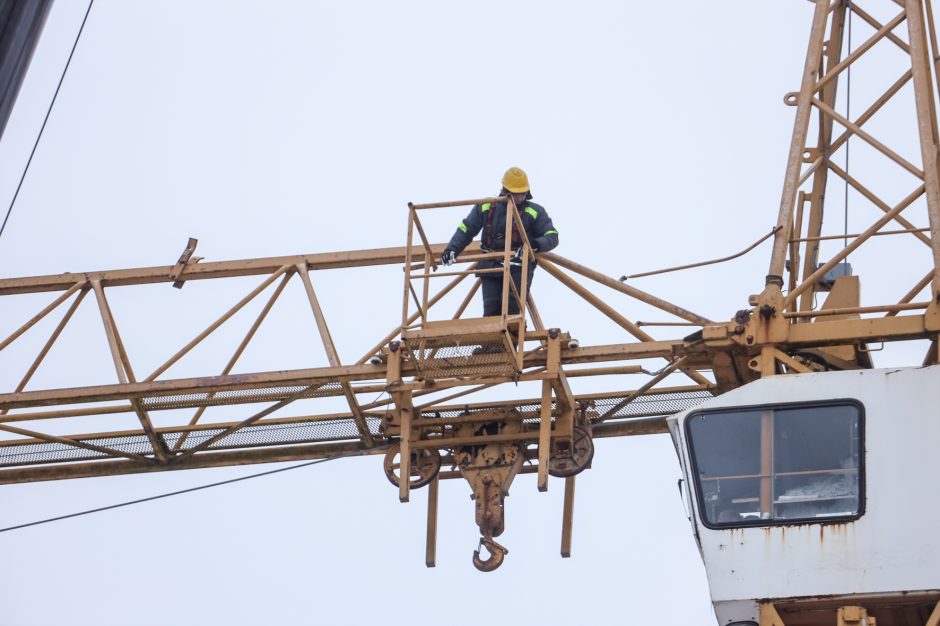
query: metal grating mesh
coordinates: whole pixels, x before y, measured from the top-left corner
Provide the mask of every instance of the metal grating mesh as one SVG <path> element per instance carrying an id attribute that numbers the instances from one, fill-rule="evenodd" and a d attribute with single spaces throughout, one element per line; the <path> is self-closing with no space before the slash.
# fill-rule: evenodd
<path id="1" fill-rule="evenodd" d="M 422 376 L 426 378 L 457 377 L 478 375 L 487 376 L 510 376 L 516 374 L 515 365 L 511 354 L 507 352 L 501 339 L 487 338 L 456 344 L 452 341 L 430 347 L 425 342 L 418 348 L 412 348 L 410 352 Z"/>
<path id="2" fill-rule="evenodd" d="M 212 444 L 208 449 L 213 450 L 359 439 L 359 432 L 352 417 L 339 419 L 281 424 L 261 424 L 243 428 Z M 655 393 L 641 396 L 606 416 L 605 414 L 627 398 L 628 394 L 610 398 L 580 398 L 584 402 L 590 402 L 587 415 L 592 421 L 604 416 L 606 420 L 669 415 L 689 409 L 712 397 L 708 391 L 687 391 L 689 392 Z M 0 446 L 0 467 L 87 460 L 109 458 L 105 454 L 57 443 L 31 443 L 18 445 Z M 129 453 L 144 455 L 154 454 L 147 436 L 141 434 L 120 437 L 88 438 L 83 441 Z M 444 411 L 426 410 L 422 412 L 422 418 L 451 418 L 491 410 L 485 407 L 463 409 L 458 407 Z M 182 446 L 183 450 L 191 449 L 223 431 L 222 427 L 190 432 Z M 539 417 L 540 405 L 535 402 L 517 404 L 513 408 L 522 416 L 524 423 L 534 423 Z M 372 414 L 365 416 L 370 433 L 374 436 L 379 436 L 383 416 Z M 168 447 L 172 449 L 183 435 L 181 431 L 161 433 Z"/>
<path id="3" fill-rule="evenodd" d="M 251 426 L 236 431 L 209 446 L 208 450 L 227 449 L 245 447 L 315 443 L 359 438 L 359 432 L 354 420 L 350 418 L 334 420 Z M 106 454 L 57 443 L 39 443 L 0 447 L 0 467 L 20 465 L 109 458 Z M 145 434 L 132 436 L 90 439 L 82 440 L 89 443 L 126 452 L 147 455 L 153 454 L 153 449 Z M 181 450 L 188 450 L 223 432 L 223 428 L 189 432 L 182 446 Z M 382 417 L 366 416 L 367 425 L 372 436 L 378 436 Z M 182 432 L 166 432 L 161 434 L 168 447 L 172 450 L 182 436 Z"/>
<path id="4" fill-rule="evenodd" d="M 422 412 L 422 418 L 453 418 L 492 411 L 492 408 L 483 407 L 477 408 L 469 407 L 465 409 L 457 408 L 443 411 L 437 410 L 427 410 Z M 540 410 L 540 404 L 534 403 L 525 403 L 523 404 L 518 404 L 513 407 L 517 412 L 525 418 L 538 418 Z M 555 403 L 552 402 L 552 407 L 554 411 Z"/>
<path id="5" fill-rule="evenodd" d="M 0 448 L 0 466 L 5 466 L 64 461 L 76 461 L 111 457 L 95 451 L 78 448 L 59 443 L 38 443 Z M 133 435 L 129 436 L 100 438 L 86 441 L 102 447 L 110 448 L 123 452 L 142 455 L 153 455 L 153 449 L 148 438 L 144 435 Z"/>
<path id="6" fill-rule="evenodd" d="M 714 396 L 707 390 L 649 394 L 640 396 L 604 418 L 609 419 L 671 415 L 691 408 Z M 618 397 L 581 400 L 591 403 L 586 415 L 593 421 L 604 415 L 614 407 L 628 398 L 628 393 Z M 426 411 L 421 414 L 425 418 L 451 418 L 491 410 L 484 408 L 453 409 L 445 411 Z M 526 419 L 539 418 L 540 404 L 532 403 L 515 405 L 515 409 Z"/>
<path id="7" fill-rule="evenodd" d="M 598 399 L 593 401 L 593 410 L 589 410 L 588 414 L 592 420 L 601 417 L 609 419 L 663 415 L 672 415 L 694 407 L 713 396 L 709 391 L 695 391 L 652 394 L 640 396 L 608 415 L 609 411 L 628 397 Z"/>
<path id="8" fill-rule="evenodd" d="M 343 393 L 341 385 L 337 382 L 329 382 L 315 387 L 300 385 L 222 391 L 147 398 L 142 400 L 142 404 L 145 409 L 162 409 L 191 408 L 201 406 L 213 406 L 254 402 L 266 402 L 277 401 L 293 397 L 300 398 L 312 398 L 332 396 L 337 396 Z"/>

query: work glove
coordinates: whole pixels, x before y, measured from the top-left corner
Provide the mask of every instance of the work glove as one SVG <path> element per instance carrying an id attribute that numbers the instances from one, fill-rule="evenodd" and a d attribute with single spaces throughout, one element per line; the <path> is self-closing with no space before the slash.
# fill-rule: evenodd
<path id="1" fill-rule="evenodd" d="M 441 259 L 441 263 L 445 266 L 449 266 L 456 262 L 456 254 L 454 250 L 447 248 L 443 253 Z"/>

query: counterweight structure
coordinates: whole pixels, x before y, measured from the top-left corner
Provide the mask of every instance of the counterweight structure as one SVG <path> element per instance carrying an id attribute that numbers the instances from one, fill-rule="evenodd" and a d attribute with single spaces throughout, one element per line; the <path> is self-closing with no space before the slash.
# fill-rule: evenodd
<path id="1" fill-rule="evenodd" d="M 430 486 L 427 564 L 433 566 L 438 480 L 463 477 L 472 486 L 486 559 L 474 552 L 474 564 L 484 572 L 498 567 L 507 551 L 494 540 L 503 529 L 502 501 L 516 473 L 536 473 L 538 489 L 547 489 L 549 474 L 565 478 L 566 495 L 561 553 L 569 555 L 575 475 L 590 466 L 594 438 L 667 432 L 666 417 L 692 408 L 705 400 L 765 377 L 871 369 L 871 347 L 882 342 L 921 341 L 926 349 L 915 365 L 936 364 L 939 327 L 940 193 L 936 107 L 940 54 L 929 0 L 895 0 L 891 19 L 877 19 L 876 3 L 816 0 L 800 88 L 783 99 L 797 110 L 764 289 L 724 321 L 715 321 L 553 253 L 534 254 L 526 242 L 522 263 L 534 263 L 627 333 L 615 344 L 579 346 L 575 329 L 557 329 L 543 321 L 525 282 L 518 289 L 505 279 L 501 317 L 470 318 L 464 314 L 480 282 L 472 282 L 455 314 L 444 320 L 434 306 L 467 283 L 477 260 L 502 257 L 507 271 L 510 251 L 488 253 L 469 247 L 455 272 L 436 267 L 443 245 L 429 243 L 419 215 L 495 198 L 407 206 L 408 239 L 404 247 L 200 264 L 192 240 L 177 265 L 0 280 L 0 296 L 48 292 L 57 296 L 0 342 L 0 352 L 54 310 L 66 311 L 15 389 L 0 395 L 0 430 L 10 436 L 0 442 L 0 484 L 355 455 L 385 454 L 385 472 L 406 502 L 411 488 Z M 203 281 L 247 276 L 263 277 L 255 288 L 147 376 L 136 376 L 106 294 L 126 286 Z M 379 265 L 405 269 L 401 318 L 356 362 L 341 361 L 312 278 L 324 271 Z M 304 290 L 329 367 L 233 374 L 239 359 L 282 292 L 289 287 Z M 108 385 L 59 389 L 27 389 L 30 379 L 86 297 L 99 313 L 118 382 Z M 269 299 L 222 371 L 191 378 L 169 378 L 167 371 L 262 292 Z M 925 267 L 895 266 L 888 275 L 866 274 L 866 292 L 886 293 L 903 284 L 896 298 L 862 302 L 859 278 L 845 261 L 883 236 L 903 237 L 929 254 Z M 839 111 L 838 87 L 848 72 L 877 74 L 882 64 L 864 62 L 883 53 L 902 59 L 901 74 L 884 78 L 885 88 L 854 118 Z M 836 178 L 866 204 L 856 209 L 870 225 L 856 233 L 825 231 L 823 221 L 826 194 Z M 631 297 L 664 311 L 689 328 L 673 340 L 656 340 L 611 304 L 614 295 Z M 643 384 L 599 394 L 574 394 L 568 381 L 576 376 L 651 375 Z M 883 160 L 870 181 L 848 169 L 842 157 L 852 141 Z M 485 388 L 494 394 L 531 380 L 541 384 L 539 397 L 468 403 L 466 397 Z M 898 111 L 919 145 L 918 159 L 891 148 L 904 132 L 899 126 L 871 123 Z M 288 406 L 323 398 L 342 398 L 349 410 L 288 416 Z M 81 420 L 109 415 L 130 421 L 123 430 L 82 432 Z M 219 405 L 239 405 L 245 416 L 235 421 L 205 421 L 206 410 Z M 153 414 L 191 408 L 191 416 L 174 425 L 155 427 Z M 900 197 L 878 183 L 896 171 L 911 184 Z M 846 39 L 847 20 L 868 28 L 867 38 L 850 49 Z M 783 623 L 771 604 L 760 612 L 761 626 Z M 822 243 L 842 240 L 844 246 L 824 260 L 819 258 Z M 861 623 L 867 614 L 839 611 L 840 624 Z M 662 358 L 662 368 L 648 373 L 637 362 Z M 510 298 L 526 303 L 517 317 L 507 313 Z M 934 609 L 925 623 L 936 626 L 940 611 Z M 682 374 L 689 384 L 667 386 Z M 154 286 L 153 292 L 168 297 L 171 290 Z M 364 401 L 383 391 L 387 400 Z M 605 290 L 591 291 L 583 279 Z"/>

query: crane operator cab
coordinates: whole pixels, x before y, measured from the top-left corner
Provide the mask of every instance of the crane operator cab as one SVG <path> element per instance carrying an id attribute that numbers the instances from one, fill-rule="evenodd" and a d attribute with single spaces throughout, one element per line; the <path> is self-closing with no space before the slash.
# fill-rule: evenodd
<path id="1" fill-rule="evenodd" d="M 710 400 L 696 408 L 668 419 L 683 471 L 682 493 L 705 565 L 714 609 L 720 626 L 935 625 L 940 619 L 940 506 L 936 454 L 940 440 L 940 366 L 814 373 L 767 377 Z"/>
<path id="2" fill-rule="evenodd" d="M 547 491 L 549 475 L 568 479 L 590 466 L 593 450 L 589 420 L 577 406 L 561 365 L 561 349 L 577 347 L 567 333 L 543 327 L 528 291 L 527 274 L 536 259 L 512 196 L 408 206 L 408 230 L 400 336 L 373 359 L 387 364 L 387 388 L 395 406 L 383 420 L 382 433 L 396 443 L 386 452 L 385 471 L 390 481 L 399 488 L 399 500 L 407 503 L 410 489 L 431 485 L 434 495 L 442 463 L 456 469 L 446 473 L 464 478 L 470 485 L 481 538 L 472 563 L 483 572 L 498 568 L 508 551 L 493 540 L 504 531 L 504 501 L 513 480 L 525 462 L 537 461 L 539 491 Z M 512 241 L 511 230 L 514 222 L 522 234 L 522 249 L 482 252 L 476 244 L 461 254 L 455 269 L 437 264 L 442 250 L 431 247 L 419 217 L 420 211 L 499 202 L 507 203 L 506 241 Z M 478 403 L 449 407 L 430 402 L 416 403 L 417 396 L 442 391 L 454 392 L 446 398 L 456 398 L 493 385 L 534 381 L 542 386 L 539 400 L 501 408 Z M 479 287 L 481 274 L 502 273 L 502 314 L 471 318 L 463 315 Z M 455 313 L 444 318 L 432 307 L 467 277 L 476 279 Z M 511 263 L 521 263 L 521 281 L 517 285 L 510 275 Z M 432 291 L 431 280 L 448 279 L 448 285 Z M 429 520 L 429 555 L 433 554 L 433 527 Z M 486 264 L 487 270 L 476 266 L 481 261 L 498 261 Z M 527 325 L 527 311 L 531 312 L 532 328 Z M 490 556 L 483 558 L 480 552 L 484 547 Z M 425 561 L 433 566 L 433 555 Z"/>

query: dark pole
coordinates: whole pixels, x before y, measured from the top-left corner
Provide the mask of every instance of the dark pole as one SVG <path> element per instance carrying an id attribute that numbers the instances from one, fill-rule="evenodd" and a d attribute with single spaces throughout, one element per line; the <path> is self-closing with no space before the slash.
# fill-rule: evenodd
<path id="1" fill-rule="evenodd" d="M 53 0 L 0 0 L 0 137 L 1 139 L 14 105 Z"/>

